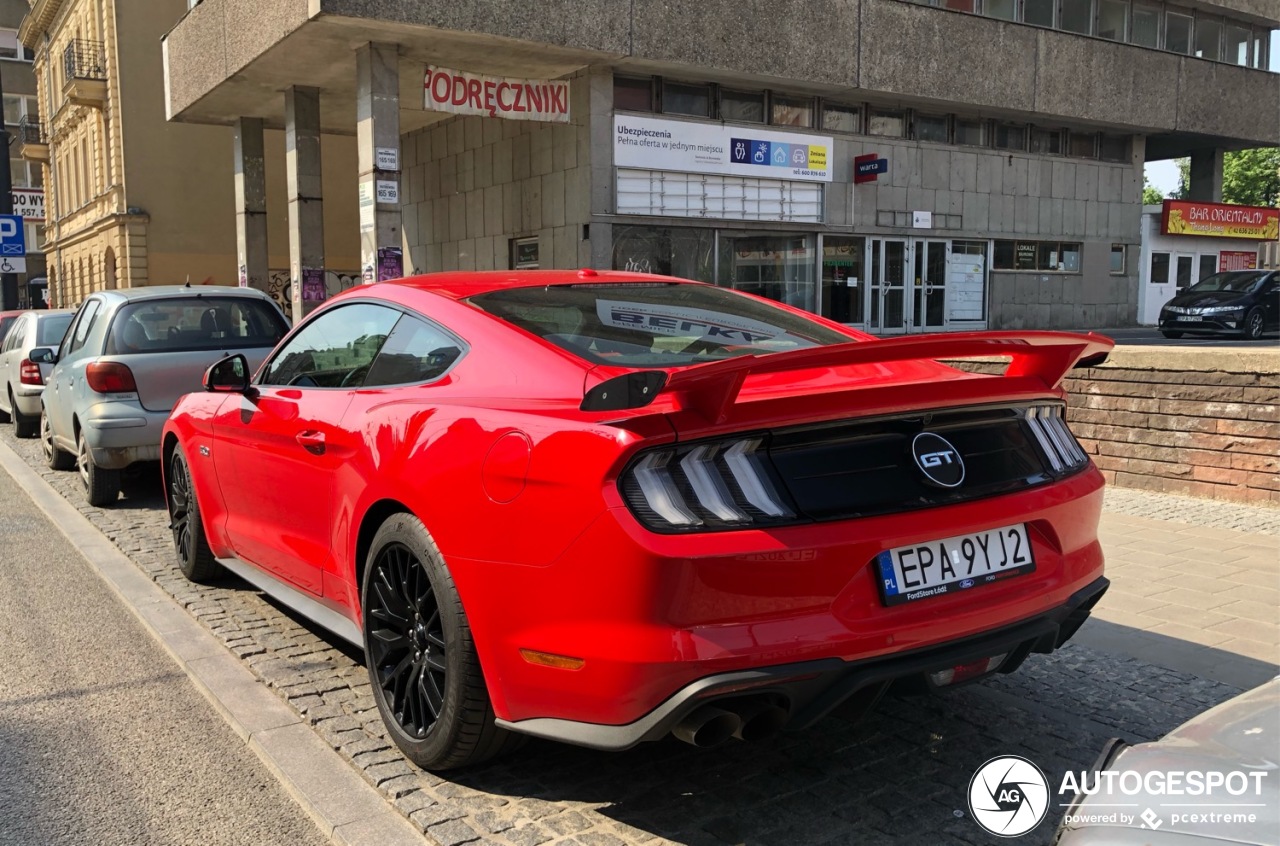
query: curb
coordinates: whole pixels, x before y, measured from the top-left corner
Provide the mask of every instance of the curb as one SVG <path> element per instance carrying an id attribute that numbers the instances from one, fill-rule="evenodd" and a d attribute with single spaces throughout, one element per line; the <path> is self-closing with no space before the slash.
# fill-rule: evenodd
<path id="1" fill-rule="evenodd" d="M 429 841 L 339 756 L 292 709 L 259 683 L 247 668 L 179 604 L 137 568 L 129 558 L 26 464 L 8 445 L 0 441 L 0 465 L 60 531 L 166 652 L 177 662 L 188 678 L 333 843 L 354 846 L 419 846 Z"/>

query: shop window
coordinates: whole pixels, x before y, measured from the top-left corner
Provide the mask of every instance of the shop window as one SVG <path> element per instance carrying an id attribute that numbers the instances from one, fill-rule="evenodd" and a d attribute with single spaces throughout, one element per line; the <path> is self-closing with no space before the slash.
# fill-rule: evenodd
<path id="1" fill-rule="evenodd" d="M 1122 42 L 1126 41 L 1129 15 L 1129 0 L 1099 0 L 1098 13 L 1098 30 L 1097 35 L 1102 38 Z"/>
<path id="2" fill-rule="evenodd" d="M 1027 126 L 1015 124 L 998 124 L 995 130 L 995 146 L 1002 149 L 1025 151 L 1027 147 Z"/>
<path id="3" fill-rule="evenodd" d="M 759 123 L 765 123 L 765 95 L 763 91 L 755 92 L 732 91 L 722 89 L 720 95 L 720 119 L 728 121 Z"/>
<path id="4" fill-rule="evenodd" d="M 662 113 L 700 117 L 710 117 L 710 86 L 664 82 L 662 88 Z"/>
<path id="5" fill-rule="evenodd" d="M 613 269 L 675 276 L 710 283 L 714 283 L 714 251 L 715 233 L 712 229 L 693 228 L 614 225 Z"/>
<path id="6" fill-rule="evenodd" d="M 1063 131 L 1055 129 L 1047 129 L 1032 127 L 1030 135 L 1031 151 L 1035 153 L 1054 155 L 1062 155 L 1064 150 L 1063 143 Z"/>
<path id="7" fill-rule="evenodd" d="M 947 116 L 935 115 L 923 115 L 918 113 L 914 116 L 913 125 L 913 132 L 915 140 L 945 143 L 949 141 L 949 124 Z"/>
<path id="8" fill-rule="evenodd" d="M 1150 284 L 1167 284 L 1169 280 L 1170 264 L 1170 254 L 1165 252 L 1153 252 L 1151 256 L 1151 263 Z"/>
<path id="9" fill-rule="evenodd" d="M 1061 0 L 1061 13 L 1060 28 L 1067 31 L 1088 35 L 1092 33 L 1093 15 L 1093 0 Z"/>
<path id="10" fill-rule="evenodd" d="M 1252 34 L 1250 30 L 1236 25 L 1228 24 L 1224 30 L 1225 45 L 1222 60 L 1245 67 L 1250 65 L 1249 47 Z"/>
<path id="11" fill-rule="evenodd" d="M 1037 272 L 1050 271 L 1078 273 L 1080 268 L 1081 244 L 1068 242 L 1021 240 L 1017 241 L 997 240 L 994 244 L 994 256 L 993 269 Z"/>
<path id="12" fill-rule="evenodd" d="M 876 109 L 871 109 L 869 115 L 869 125 L 868 130 L 869 134 L 890 137 L 903 137 L 905 133 L 905 113 L 901 111 L 891 111 Z"/>
<path id="13" fill-rule="evenodd" d="M 1103 160 L 1115 162 L 1127 162 L 1129 158 L 1129 140 L 1127 136 L 1103 134 L 1101 138 L 1100 149 L 1100 156 Z"/>
<path id="14" fill-rule="evenodd" d="M 773 95 L 771 99 L 771 123 L 775 125 L 803 127 L 813 127 L 814 102 L 812 98 L 796 98 Z"/>
<path id="15" fill-rule="evenodd" d="M 1166 24 L 1164 45 L 1166 50 L 1182 54 L 1189 54 L 1191 50 L 1191 40 L 1192 18 L 1188 15 L 1169 11 L 1166 15 Z"/>
<path id="16" fill-rule="evenodd" d="M 1110 254 L 1110 273 L 1113 275 L 1124 275 L 1126 266 L 1126 249 L 1124 244 L 1112 244 Z"/>
<path id="17" fill-rule="evenodd" d="M 830 319 L 847 324 L 861 324 L 865 323 L 864 298 L 869 282 L 864 272 L 864 239 L 860 237 L 828 236 L 823 241 L 822 284 L 822 315 Z"/>
<path id="18" fill-rule="evenodd" d="M 1086 158 L 1097 158 L 1097 136 L 1092 133 L 1085 133 L 1069 132 L 1068 137 L 1068 154 L 1075 157 Z"/>
<path id="19" fill-rule="evenodd" d="M 858 106 L 838 105 L 831 104 L 824 107 L 823 112 L 823 129 L 827 131 L 858 133 L 862 131 L 861 120 L 861 110 Z"/>
<path id="20" fill-rule="evenodd" d="M 1017 5 L 1016 0 L 984 0 L 983 10 L 985 15 L 995 18 L 1012 21 L 1016 19 L 1016 13 Z"/>
<path id="21" fill-rule="evenodd" d="M 1220 44 L 1223 28 L 1220 21 L 1201 16 L 1196 19 L 1194 42 L 1195 46 L 1194 53 L 1196 57 L 1215 61 L 1221 59 L 1221 49 Z"/>
<path id="22" fill-rule="evenodd" d="M 987 146 L 986 122 L 981 120 L 973 119 L 956 118 L 954 125 L 954 140 L 957 145 L 982 146 Z"/>
<path id="23" fill-rule="evenodd" d="M 815 272 L 815 239 L 813 235 L 761 235 L 757 233 L 721 233 L 718 239 L 718 284 L 811 311 L 815 310 L 816 287 Z"/>
<path id="24" fill-rule="evenodd" d="M 620 77 L 614 77 L 614 108 L 620 110 L 652 112 L 653 108 L 653 89 L 652 80 L 648 78 L 639 79 Z"/>
<path id="25" fill-rule="evenodd" d="M 1133 8 L 1132 19 L 1132 32 L 1130 40 L 1132 44 L 1150 48 L 1158 48 L 1160 31 L 1161 15 L 1161 7 L 1135 4 Z"/>
<path id="26" fill-rule="evenodd" d="M 1199 271 L 1197 281 L 1201 280 L 1218 272 L 1219 259 L 1218 254 L 1213 253 L 1199 255 Z"/>
<path id="27" fill-rule="evenodd" d="M 1055 22 L 1055 10 L 1056 0 L 1024 0 L 1023 9 L 1023 22 L 1030 24 L 1047 27 L 1053 27 Z"/>

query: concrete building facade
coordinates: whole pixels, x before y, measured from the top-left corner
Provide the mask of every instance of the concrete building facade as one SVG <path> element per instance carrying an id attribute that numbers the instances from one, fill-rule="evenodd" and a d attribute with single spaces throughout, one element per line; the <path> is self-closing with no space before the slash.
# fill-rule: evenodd
<path id="1" fill-rule="evenodd" d="M 331 180 L 354 189 L 361 280 L 432 270 L 595 266 L 671 273 L 760 293 L 881 334 L 981 328 L 1071 328 L 1131 325 L 1137 322 L 1142 176 L 1145 161 L 1191 156 L 1193 192 L 1199 199 L 1220 200 L 1223 151 L 1280 144 L 1280 76 L 1266 65 L 1280 10 L 1268 0 L 828 0 L 781 4 L 750 0 L 664 0 L 498 3 L 432 0 L 411 4 L 364 0 L 203 0 L 164 38 L 166 103 L 172 122 L 229 127 L 236 133 L 238 253 L 247 284 L 281 247 L 281 238 L 255 221 L 289 207 L 290 277 L 299 315 L 325 293 L 307 282 L 334 265 L 327 243 L 342 193 L 328 193 Z M 252 153 L 273 130 L 289 136 L 285 202 L 260 205 L 258 185 L 280 174 Z M 355 166 L 310 153 L 314 137 L 353 139 Z M 517 86 L 529 100 L 517 108 Z"/>
<path id="2" fill-rule="evenodd" d="M 27 250 L 25 271 L 15 274 L 14 283 L 3 298 L 22 308 L 31 304 L 33 291 L 37 303 L 43 301 L 44 288 L 39 281 L 45 277 L 45 264 L 39 229 L 44 220 L 43 183 L 43 170 L 40 165 L 27 162 L 19 153 L 23 136 L 34 125 L 38 125 L 37 88 L 32 66 L 33 53 L 23 47 L 18 37 L 19 26 L 28 8 L 27 0 L 0 0 L 0 81 L 2 85 L 5 128 L 10 134 L 9 158 L 13 193 L 13 213 L 23 216 Z"/>

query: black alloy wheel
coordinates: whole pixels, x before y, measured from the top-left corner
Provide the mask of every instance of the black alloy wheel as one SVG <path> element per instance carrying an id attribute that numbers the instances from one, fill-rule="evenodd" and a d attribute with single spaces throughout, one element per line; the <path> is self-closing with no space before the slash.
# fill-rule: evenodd
<path id="1" fill-rule="evenodd" d="M 1241 333 L 1244 338 L 1250 340 L 1256 340 L 1260 338 L 1263 333 L 1264 327 L 1264 315 L 1261 308 L 1255 307 L 1247 313 L 1241 325 Z"/>
<path id="2" fill-rule="evenodd" d="M 374 535 L 362 580 L 363 632 L 368 670 L 377 706 L 392 739 L 411 761 L 424 769 L 443 770 L 476 764 L 517 748 L 525 738 L 497 726 L 466 613 L 449 570 L 425 525 L 411 514 L 401 513 L 389 516 Z"/>
<path id="3" fill-rule="evenodd" d="M 171 529 L 180 570 L 190 581 L 201 583 L 211 581 L 221 574 L 222 569 L 212 554 L 205 535 L 188 465 L 182 448 L 176 446 L 170 458 L 167 495 Z"/>
<path id="4" fill-rule="evenodd" d="M 413 552 L 401 543 L 391 543 L 384 547 L 373 565 L 372 592 L 368 599 L 370 661 L 376 671 L 377 681 L 400 728 L 410 737 L 422 739 L 435 726 L 443 713 L 448 671 L 446 657 L 448 650 L 439 605 L 429 579 Z"/>

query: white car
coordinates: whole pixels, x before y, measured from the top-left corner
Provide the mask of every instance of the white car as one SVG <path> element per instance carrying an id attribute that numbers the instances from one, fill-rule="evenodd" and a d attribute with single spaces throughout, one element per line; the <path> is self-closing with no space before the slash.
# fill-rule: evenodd
<path id="1" fill-rule="evenodd" d="M 42 396 L 46 379 L 52 369 L 52 364 L 40 364 L 30 361 L 29 354 L 33 349 L 59 345 L 75 312 L 69 310 L 34 310 L 19 314 L 14 320 L 0 345 L 0 423 L 12 421 L 18 438 L 34 437 L 38 432 Z"/>

